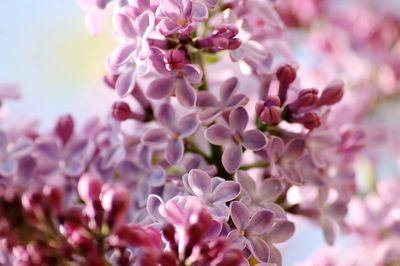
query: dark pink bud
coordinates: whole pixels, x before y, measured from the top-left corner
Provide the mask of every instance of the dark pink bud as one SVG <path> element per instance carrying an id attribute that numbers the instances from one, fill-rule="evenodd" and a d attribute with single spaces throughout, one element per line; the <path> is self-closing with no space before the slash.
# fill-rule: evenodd
<path id="1" fill-rule="evenodd" d="M 185 52 L 181 50 L 169 50 L 164 56 L 164 60 L 166 64 L 167 69 L 171 71 L 171 70 L 180 69 L 185 65 Z"/>
<path id="2" fill-rule="evenodd" d="M 134 119 L 140 121 L 144 121 L 145 118 L 144 115 L 139 114 L 132 111 L 130 107 L 127 103 L 122 101 L 118 101 L 113 104 L 112 111 L 112 115 L 116 120 L 120 121 L 124 121 L 130 119 Z"/>
<path id="3" fill-rule="evenodd" d="M 110 219 L 112 219 L 111 224 L 115 225 L 115 220 L 122 219 L 125 215 L 128 209 L 130 199 L 128 191 L 123 187 L 118 186 L 118 187 L 109 188 L 104 192 L 102 194 L 100 199 L 102 204 L 103 209 L 107 212 Z"/>
<path id="4" fill-rule="evenodd" d="M 280 83 L 287 85 L 288 85 L 293 82 L 296 78 L 296 71 L 294 67 L 290 65 L 287 64 L 280 67 L 276 72 L 277 79 L 278 79 Z"/>
<path id="5" fill-rule="evenodd" d="M 67 142 L 68 142 L 72 135 L 74 130 L 74 122 L 72 116 L 68 114 L 68 115 L 61 116 L 58 120 L 56 126 L 54 130 L 55 134 L 60 138 L 64 146 Z"/>
<path id="6" fill-rule="evenodd" d="M 278 96 L 268 96 L 266 100 L 264 101 L 259 101 L 256 105 L 255 110 L 256 108 L 256 113 L 260 120 L 267 124 L 274 124 L 278 123 L 281 119 L 281 107 L 280 109 L 281 102 Z"/>
<path id="7" fill-rule="evenodd" d="M 341 80 L 336 80 L 327 85 L 327 86 L 323 91 L 318 103 L 319 106 L 326 105 L 332 105 L 338 102 L 343 98 L 344 92 L 344 84 Z"/>
<path id="8" fill-rule="evenodd" d="M 101 192 L 102 185 L 103 185 L 101 180 L 98 176 L 91 174 L 87 173 L 82 176 L 79 181 L 77 186 L 79 195 L 84 202 L 88 203 L 94 201 L 98 199 Z"/>
<path id="9" fill-rule="evenodd" d="M 275 124 L 281 121 L 281 108 L 276 106 L 271 106 L 266 108 L 265 108 L 263 112 L 260 114 L 260 118 L 264 123 L 269 124 Z"/>
<path id="10" fill-rule="evenodd" d="M 111 88 L 114 89 L 115 87 L 116 82 L 119 76 L 120 75 L 112 75 L 110 74 L 103 77 L 103 79 L 104 83 Z"/>
<path id="11" fill-rule="evenodd" d="M 96 6 L 100 9 L 104 9 L 110 1 L 111 0 L 95 0 L 95 2 Z"/>
<path id="12" fill-rule="evenodd" d="M 318 90 L 314 89 L 305 89 L 301 90 L 298 96 L 297 100 L 290 104 L 288 106 L 291 112 L 295 112 L 299 110 L 300 108 L 307 107 L 311 106 L 317 103 L 318 99 Z"/>
<path id="13" fill-rule="evenodd" d="M 222 37 L 227 39 L 231 39 L 235 37 L 238 34 L 239 30 L 237 26 L 230 24 L 226 24 L 228 25 L 224 25 L 220 26 L 213 31 L 212 35 L 216 37 Z"/>
<path id="14" fill-rule="evenodd" d="M 222 257 L 221 262 L 218 263 L 217 266 L 237 266 L 242 265 L 243 258 L 244 260 L 243 253 L 239 250 L 229 250 L 223 254 L 223 259 Z"/>
<path id="15" fill-rule="evenodd" d="M 298 122 L 304 125 L 307 129 L 311 130 L 320 126 L 321 125 L 321 121 L 319 115 L 314 112 L 307 112 L 309 113 L 305 113 L 302 117 L 298 118 L 296 122 Z"/>
<path id="16" fill-rule="evenodd" d="M 64 193 L 62 189 L 58 187 L 51 186 L 47 186 L 47 184 L 43 189 L 43 193 L 49 203 L 55 208 L 57 212 L 60 212 L 61 211 L 64 195 Z"/>

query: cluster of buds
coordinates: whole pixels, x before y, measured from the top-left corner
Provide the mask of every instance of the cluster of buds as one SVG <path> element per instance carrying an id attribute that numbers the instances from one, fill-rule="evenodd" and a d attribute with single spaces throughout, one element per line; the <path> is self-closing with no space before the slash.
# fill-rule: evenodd
<path id="1" fill-rule="evenodd" d="M 330 106 L 336 104 L 343 98 L 344 92 L 344 84 L 340 81 L 334 81 L 327 85 L 319 97 L 319 91 L 313 88 L 300 90 L 295 100 L 288 103 L 287 96 L 290 85 L 295 81 L 297 75 L 294 67 L 290 65 L 283 65 L 276 72 L 276 77 L 279 83 L 279 88 L 278 95 L 267 96 L 265 100 L 260 100 L 256 105 L 256 114 L 262 122 L 268 125 L 276 125 L 282 120 L 293 123 L 301 123 L 306 129 L 311 130 L 317 128 L 321 125 L 321 119 L 318 111 L 323 106 Z"/>

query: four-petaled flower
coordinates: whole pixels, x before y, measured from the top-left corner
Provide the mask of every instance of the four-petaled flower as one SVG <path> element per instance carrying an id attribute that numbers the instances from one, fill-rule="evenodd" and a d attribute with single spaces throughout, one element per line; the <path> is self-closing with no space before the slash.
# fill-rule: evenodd
<path id="1" fill-rule="evenodd" d="M 228 144 L 223 153 L 222 158 L 222 164 L 229 173 L 235 172 L 240 166 L 242 162 L 242 145 L 247 149 L 255 151 L 261 150 L 266 144 L 266 139 L 263 133 L 257 129 L 248 130 L 244 131 L 249 119 L 247 112 L 243 107 L 239 106 L 230 113 L 228 121 L 229 127 L 218 124 L 213 125 L 205 131 L 205 135 L 208 141 L 213 144 L 218 145 Z"/>
<path id="2" fill-rule="evenodd" d="M 150 83 L 147 90 L 147 96 L 153 99 L 164 99 L 174 91 L 178 101 L 183 107 L 193 107 L 196 102 L 196 94 L 192 84 L 199 84 L 202 79 L 202 71 L 198 65 L 189 64 L 185 64 L 177 68 L 170 70 L 168 70 L 166 63 L 163 59 L 165 55 L 158 49 L 152 48 L 150 58 L 154 67 L 163 77 L 157 78 Z"/>
<path id="3" fill-rule="evenodd" d="M 227 238 L 236 243 L 237 243 L 242 250 L 248 248 L 256 259 L 262 262 L 268 262 L 270 257 L 270 250 L 266 241 L 262 239 L 262 235 L 269 231 L 272 227 L 275 217 L 273 212 L 266 210 L 258 210 L 252 216 L 246 205 L 240 202 L 235 201 L 230 204 L 231 212 L 231 217 L 236 229 L 232 230 L 228 235 Z"/>
<path id="4" fill-rule="evenodd" d="M 190 33 L 194 31 L 193 22 L 201 22 L 207 20 L 208 16 L 208 10 L 206 6 L 200 1 L 186 0 L 161 0 L 159 7 L 156 12 L 157 17 L 161 19 L 157 26 L 157 30 L 162 34 L 167 36 L 175 33 L 186 34 Z"/>
<path id="5" fill-rule="evenodd" d="M 159 108 L 157 115 L 157 120 L 164 128 L 154 128 L 147 131 L 142 138 L 142 142 L 146 145 L 153 146 L 162 144 L 167 142 L 167 146 L 165 152 L 165 159 L 171 164 L 176 164 L 182 159 L 184 152 L 184 144 L 183 139 L 191 135 L 196 131 L 198 124 L 195 113 L 191 113 L 183 117 L 177 121 L 177 120 L 174 108 L 168 103 L 164 103 Z"/>
<path id="6" fill-rule="evenodd" d="M 212 93 L 204 91 L 198 91 L 197 107 L 204 109 L 200 111 L 198 116 L 200 121 L 204 124 L 209 124 L 219 117 L 223 112 L 230 111 L 239 105 L 243 106 L 248 103 L 249 98 L 243 94 L 236 94 L 238 87 L 238 79 L 234 77 L 226 80 L 221 86 L 219 98 L 220 100 L 216 99 L 216 98 Z"/>
<path id="7" fill-rule="evenodd" d="M 228 220 L 229 216 L 229 209 L 225 203 L 235 199 L 239 195 L 240 191 L 240 186 L 237 182 L 231 181 L 226 181 L 223 179 L 216 177 L 210 178 L 207 173 L 201 170 L 197 169 L 192 169 L 189 173 L 183 176 L 183 180 L 185 187 L 189 194 L 193 195 L 201 199 L 203 203 L 207 206 L 211 214 L 216 218 Z"/>

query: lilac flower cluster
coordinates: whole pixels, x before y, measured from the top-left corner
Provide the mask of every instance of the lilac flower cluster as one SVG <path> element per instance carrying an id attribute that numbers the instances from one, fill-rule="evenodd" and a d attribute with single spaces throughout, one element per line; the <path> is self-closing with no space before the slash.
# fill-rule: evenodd
<path id="1" fill-rule="evenodd" d="M 113 6 L 112 27 L 119 45 L 107 56 L 104 82 L 122 99 L 114 103 L 106 120 L 91 119 L 79 130 L 70 114 L 60 117 L 51 132 L 41 135 L 32 124 L 17 128 L 0 127 L 0 263 L 7 265 L 41 265 L 236 266 L 283 266 L 283 259 L 277 245 L 291 238 L 295 230 L 293 219 L 305 217 L 319 225 L 328 244 L 333 244 L 337 233 L 348 226 L 345 220 L 350 202 L 356 191 L 354 161 L 369 141 L 369 136 L 353 116 L 343 117 L 345 107 L 336 105 L 344 98 L 345 85 L 338 79 L 325 84 L 321 89 L 301 85 L 300 72 L 285 41 L 285 20 L 290 19 L 283 8 L 272 1 L 246 0 L 229 1 L 223 0 L 77 0 L 87 12 L 87 22 L 92 34 L 98 34 L 106 8 Z M 14 97 L 18 94 L 6 87 L 0 94 L 1 100 Z"/>

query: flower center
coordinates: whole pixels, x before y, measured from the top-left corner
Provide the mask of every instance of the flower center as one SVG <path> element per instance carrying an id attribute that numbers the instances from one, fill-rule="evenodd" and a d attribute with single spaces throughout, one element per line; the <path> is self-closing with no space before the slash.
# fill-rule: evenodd
<path id="1" fill-rule="evenodd" d="M 181 27 L 185 25 L 187 22 L 186 18 L 182 17 L 177 20 L 177 25 Z"/>
<path id="2" fill-rule="evenodd" d="M 233 136 L 233 140 L 237 143 L 240 143 L 241 139 L 241 136 L 238 134 L 237 134 Z"/>
<path id="3" fill-rule="evenodd" d="M 178 132 L 173 132 L 171 135 L 172 139 L 174 140 L 178 140 L 180 136 L 180 133 Z"/>
<path id="4" fill-rule="evenodd" d="M 243 236 L 241 237 L 245 236 L 245 232 L 246 234 L 245 230 L 241 229 L 243 230 L 240 230 L 240 236 Z"/>

